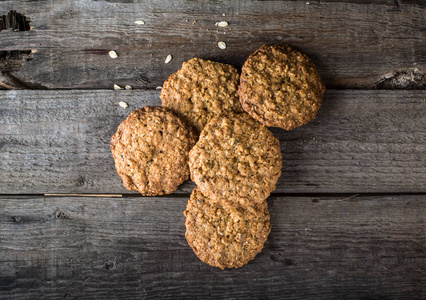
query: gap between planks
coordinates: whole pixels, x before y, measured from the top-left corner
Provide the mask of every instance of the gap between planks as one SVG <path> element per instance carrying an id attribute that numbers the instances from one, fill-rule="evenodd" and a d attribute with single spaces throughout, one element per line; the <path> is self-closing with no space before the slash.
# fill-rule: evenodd
<path id="1" fill-rule="evenodd" d="M 160 197 L 165 198 L 188 198 L 191 194 L 174 194 L 155 196 L 144 196 L 141 194 L 123 193 L 125 194 L 112 194 L 108 193 L 104 194 L 94 194 L 86 193 L 82 194 L 78 193 L 48 193 L 44 194 L 0 194 L 0 198 L 7 197 L 86 197 L 109 198 L 156 198 Z M 369 197 L 400 196 L 417 196 L 426 195 L 426 192 L 411 193 L 409 192 L 403 192 L 399 193 L 273 193 L 268 197 L 294 197 L 298 198 L 313 197 L 344 197 L 344 199 L 338 199 L 341 200 L 349 200 L 354 199 L 360 197 Z"/>

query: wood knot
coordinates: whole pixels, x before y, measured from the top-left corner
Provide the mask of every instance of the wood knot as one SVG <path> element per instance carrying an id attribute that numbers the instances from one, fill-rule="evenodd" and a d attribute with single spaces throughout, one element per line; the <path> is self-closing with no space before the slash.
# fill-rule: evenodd
<path id="1" fill-rule="evenodd" d="M 20 223 L 22 219 L 18 216 L 13 216 L 12 218 L 13 222 Z"/>
<path id="2" fill-rule="evenodd" d="M 114 261 L 107 261 L 104 265 L 105 269 L 110 270 L 115 269 L 116 267 L 116 262 Z"/>
<path id="3" fill-rule="evenodd" d="M 60 219 L 67 219 L 69 218 L 67 214 L 64 212 L 60 210 L 59 210 L 57 211 L 56 211 L 54 215 L 55 215 L 55 218 Z"/>
<path id="4" fill-rule="evenodd" d="M 84 177 L 85 176 L 80 176 L 78 179 L 77 184 L 80 186 L 93 186 L 94 184 L 94 182 L 93 181 L 89 179 Z"/>

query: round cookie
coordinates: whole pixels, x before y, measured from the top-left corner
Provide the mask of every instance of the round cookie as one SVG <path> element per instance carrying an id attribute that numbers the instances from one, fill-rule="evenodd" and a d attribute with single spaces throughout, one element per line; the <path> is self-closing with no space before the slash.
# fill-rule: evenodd
<path id="1" fill-rule="evenodd" d="M 245 208 L 231 209 L 225 207 L 203 195 L 197 186 L 193 191 L 184 214 L 186 218 L 186 231 L 185 235 L 188 243 L 200 260 L 212 266 L 222 268 L 237 268 L 243 266 L 253 259 L 262 249 L 271 230 L 269 214 L 266 201 Z"/>
<path id="2" fill-rule="evenodd" d="M 239 91 L 240 100 L 244 110 L 257 120 L 266 126 L 280 127 L 287 130 L 293 129 L 314 120 L 322 102 L 325 90 L 325 86 L 313 63 L 308 56 L 289 46 L 272 46 L 264 45 L 250 56 L 244 64 L 242 68 Z"/>
<path id="3" fill-rule="evenodd" d="M 189 177 L 188 154 L 196 141 L 195 132 L 190 128 L 174 113 L 163 107 L 151 107 L 147 106 L 136 111 L 132 111 L 125 121 L 120 124 L 117 131 L 112 137 L 110 146 L 115 162 L 116 169 L 123 181 L 124 186 L 131 191 L 139 191 L 142 195 L 149 196 L 168 194 L 176 190 L 181 183 Z"/>
<path id="4" fill-rule="evenodd" d="M 197 58 L 193 58 L 183 63 L 182 68 L 172 75 L 164 82 L 160 97 L 162 101 L 162 105 L 171 109 L 184 119 L 184 121 L 192 126 L 200 133 L 204 126 L 211 118 L 220 113 L 228 111 L 243 112 L 238 95 L 239 75 L 236 68 L 230 65 Z"/>
<path id="5" fill-rule="evenodd" d="M 279 141 L 268 129 L 245 113 L 229 113 L 220 115 L 212 119 L 203 130 L 197 143 L 189 153 L 189 163 L 192 179 L 206 196 L 225 205 L 234 207 L 250 205 L 264 201 L 275 188 L 276 183 L 281 174 L 282 160 Z"/>

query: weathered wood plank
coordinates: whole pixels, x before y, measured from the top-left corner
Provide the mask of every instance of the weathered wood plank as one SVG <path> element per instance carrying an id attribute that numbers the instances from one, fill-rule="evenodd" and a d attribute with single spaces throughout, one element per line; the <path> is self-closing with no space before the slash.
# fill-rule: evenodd
<path id="1" fill-rule="evenodd" d="M 187 197 L 149 198 L 70 198 L 66 197 L 0 198 L 1 243 L 0 248 L 0 299 L 62 298 L 79 299 L 130 299 L 225 298 L 252 299 L 256 298 L 289 299 L 424 299 L 426 295 L 426 217 L 426 196 L 418 196 L 403 196 L 340 198 L 314 198 L 272 197 L 268 199 L 271 216 L 272 231 L 263 251 L 252 262 L 240 269 L 222 271 L 204 264 L 194 255 L 186 242 L 183 211 L 187 202 Z"/>
<path id="2" fill-rule="evenodd" d="M 305 126 L 289 132 L 275 128 L 271 130 L 281 139 L 283 158 L 283 174 L 278 183 L 276 192 L 294 193 L 409 192 L 426 192 L 426 121 L 424 113 L 426 109 L 426 91 L 343 91 L 335 90 L 327 92 L 317 120 Z M 0 193 L 35 194 L 44 193 L 127 193 L 115 169 L 109 146 L 110 138 L 121 121 L 134 109 L 148 105 L 160 105 L 159 91 L 96 91 L 0 91 L 0 116 Z M 189 193 L 195 185 L 187 181 L 177 193 Z M 123 109 L 118 104 L 119 100 L 129 103 L 129 109 Z"/>
<path id="3" fill-rule="evenodd" d="M 123 3 L 99 1 L 4 1 L 0 2 L 0 12 L 6 13 L 13 9 L 27 16 L 31 22 L 32 30 L 25 32 L 1 31 L 0 50 L 24 50 L 37 49 L 33 59 L 14 74 L 26 84 L 49 88 L 112 88 L 114 83 L 129 84 L 136 88 L 148 88 L 158 86 L 185 61 L 195 56 L 233 64 L 240 67 L 250 54 L 264 43 L 288 43 L 303 50 L 313 58 L 329 88 L 372 88 L 378 81 L 404 69 L 425 75 L 426 69 L 426 51 L 424 45 L 424 33 L 426 21 L 426 6 L 421 2 L 381 1 L 376 4 L 364 4 L 369 1 L 342 1 L 338 2 L 320 1 L 274 1 L 207 2 L 201 5 L 197 2 L 179 1 L 144 1 L 136 3 L 127 0 Z M 222 28 L 215 26 L 215 21 L 227 20 L 230 27 Z M 113 49 L 119 53 L 119 59 L 110 59 L 107 52 Z M 227 50 L 221 50 L 216 46 L 219 41 L 227 42 Z M 174 57 L 171 63 L 163 64 L 168 53 Z M 144 20 L 146 25 L 135 25 L 136 20 Z M 424 89 L 425 81 L 415 83 Z"/>

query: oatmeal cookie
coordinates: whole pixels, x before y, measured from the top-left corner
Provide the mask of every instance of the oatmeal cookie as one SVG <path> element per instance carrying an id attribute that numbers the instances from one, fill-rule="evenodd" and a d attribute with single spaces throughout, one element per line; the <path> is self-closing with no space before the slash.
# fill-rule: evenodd
<path id="1" fill-rule="evenodd" d="M 189 153 L 189 163 L 192 180 L 197 184 L 204 195 L 223 204 L 235 207 L 239 205 L 245 206 L 264 201 L 275 188 L 277 181 L 281 174 L 282 160 L 279 141 L 268 129 L 245 113 L 229 113 L 220 115 L 212 119 L 203 130 L 197 143 Z"/>
<path id="2" fill-rule="evenodd" d="M 270 222 L 270 218 L 266 201 L 245 208 L 241 207 L 237 209 L 229 209 L 210 199 L 204 196 L 197 187 L 193 191 L 184 214 L 186 218 L 186 231 L 185 235 L 188 243 L 200 260 L 212 266 L 218 267 L 222 269 L 227 268 L 237 268 L 243 266 L 253 259 L 262 249 L 271 230 Z"/>
<path id="3" fill-rule="evenodd" d="M 325 86 L 312 61 L 308 56 L 289 46 L 272 46 L 264 45 L 250 56 L 244 64 L 242 70 L 239 91 L 240 100 L 244 110 L 257 120 L 266 126 L 280 127 L 287 130 L 293 129 L 314 120 L 322 102 L 325 90 Z"/>
<path id="4" fill-rule="evenodd" d="M 239 99 L 238 94 L 239 75 L 237 69 L 230 65 L 197 58 L 192 59 L 183 63 L 182 68 L 172 75 L 164 82 L 160 97 L 162 101 L 162 105 L 171 109 L 184 119 L 185 122 L 195 128 L 199 134 L 202 129 L 211 118 L 220 113 L 228 111 L 243 112 Z"/>
<path id="5" fill-rule="evenodd" d="M 147 106 L 136 111 L 132 111 L 125 121 L 120 124 L 117 131 L 112 137 L 110 146 L 115 162 L 116 169 L 123 181 L 124 186 L 131 191 L 139 191 L 142 195 L 151 196 L 171 193 L 176 190 L 181 183 L 189 177 L 188 154 L 196 141 L 196 133 L 189 127 L 174 113 L 163 107 L 151 107 Z"/>

